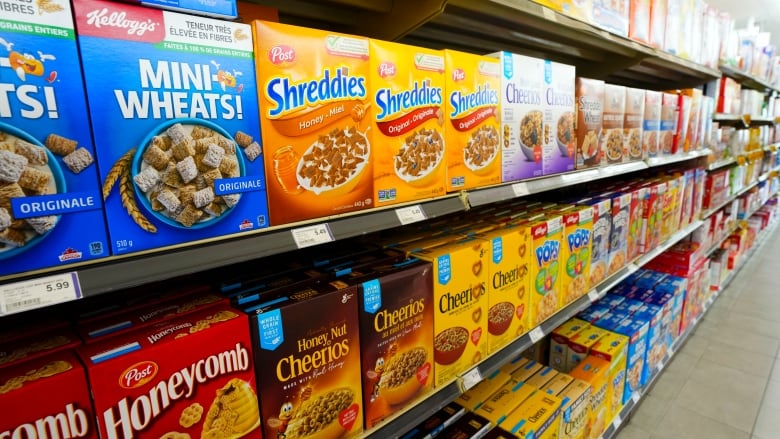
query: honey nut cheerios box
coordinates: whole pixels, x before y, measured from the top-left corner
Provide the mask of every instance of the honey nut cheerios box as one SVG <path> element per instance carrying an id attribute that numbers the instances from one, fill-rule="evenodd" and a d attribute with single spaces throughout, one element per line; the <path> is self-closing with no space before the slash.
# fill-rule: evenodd
<path id="1" fill-rule="evenodd" d="M 434 387 L 442 386 L 450 382 L 475 364 L 481 361 L 487 354 L 487 337 L 488 299 L 487 295 L 489 243 L 478 239 L 467 238 L 442 246 L 414 253 L 415 257 L 431 262 L 433 266 L 434 333 Z"/>
<path id="2" fill-rule="evenodd" d="M 212 308 L 82 347 L 77 352 L 86 366 L 100 438 L 168 437 L 261 437 L 259 413 L 251 344 L 246 315 L 227 306 Z"/>
<path id="3" fill-rule="evenodd" d="M 562 252 L 560 260 L 562 264 L 560 306 L 563 307 L 587 293 L 590 286 L 590 261 L 592 252 L 593 210 L 590 206 L 567 206 L 559 211 L 562 216 L 564 230 L 562 240 Z"/>
<path id="4" fill-rule="evenodd" d="M 371 141 L 369 109 L 369 40 L 365 38 L 256 20 L 253 24 L 254 31 L 261 123 L 266 154 L 266 171 L 272 224 L 277 225 L 373 207 L 372 184 L 373 162 L 377 152 L 377 145 Z"/>
<path id="5" fill-rule="evenodd" d="M 70 2 L 66 0 L 51 0 L 44 2 L 5 2 L 0 17 L 0 276 L 107 256 L 109 252 L 107 231 L 104 223 L 93 139 L 90 130 L 86 100 Z"/>
<path id="6" fill-rule="evenodd" d="M 447 189 L 450 192 L 501 183 L 501 149 L 499 127 L 499 110 L 500 64 L 497 59 L 444 49 L 446 81 L 446 103 L 445 108 L 448 123 L 445 129 L 447 177 Z"/>
<path id="7" fill-rule="evenodd" d="M 363 431 L 364 408 L 362 400 L 360 336 L 359 325 L 357 287 L 338 281 L 314 285 L 289 292 L 285 300 L 249 311 L 258 386 L 261 390 L 260 405 L 263 422 L 262 429 L 264 437 L 285 437 L 289 439 L 314 438 L 354 437 Z"/>
<path id="8" fill-rule="evenodd" d="M 561 250 L 563 235 L 563 229 L 562 215 L 551 212 L 541 217 L 530 221 L 531 240 L 530 257 L 530 281 L 531 285 L 530 298 L 530 326 L 537 326 L 558 311 L 560 303 L 562 267 Z"/>
<path id="9" fill-rule="evenodd" d="M 446 154 L 445 91 L 445 69 L 444 52 L 378 40 L 370 40 L 370 79 L 371 101 L 369 112 L 373 120 L 370 136 L 377 146 L 374 164 L 374 197 L 377 205 L 381 206 L 443 195 L 446 191 L 447 165 Z"/>
<path id="10" fill-rule="evenodd" d="M 82 0 L 74 3 L 78 35 L 106 214 L 113 254 L 121 254 L 174 245 L 268 227 L 265 182 L 255 86 L 251 28 L 246 25 L 102 0 Z"/>
<path id="11" fill-rule="evenodd" d="M 10 438 L 97 438 L 98 434 L 84 368 L 72 352 L 68 351 L 44 357 L 12 367 L 0 369 L 0 409 L 3 415 L 0 421 L 0 436 Z"/>

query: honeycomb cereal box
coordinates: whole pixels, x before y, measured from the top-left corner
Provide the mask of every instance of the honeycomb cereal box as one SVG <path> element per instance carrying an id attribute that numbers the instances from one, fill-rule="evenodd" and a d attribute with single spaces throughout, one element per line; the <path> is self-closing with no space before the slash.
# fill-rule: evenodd
<path id="1" fill-rule="evenodd" d="M 268 227 L 264 176 L 258 124 L 251 31 L 250 26 L 101 0 L 87 0 L 74 3 L 79 45 L 81 53 L 106 213 L 113 254 L 119 254 L 172 245 Z"/>
<path id="2" fill-rule="evenodd" d="M 447 189 L 450 192 L 501 183 L 501 150 L 499 130 L 499 114 L 500 62 L 493 58 L 448 50 L 444 50 L 447 94 L 445 109 L 448 121 L 445 132 L 446 145 Z"/>
<path id="3" fill-rule="evenodd" d="M 531 221 L 531 250 L 530 277 L 531 285 L 530 312 L 531 326 L 537 326 L 558 311 L 560 303 L 561 285 L 560 279 L 562 274 L 561 248 L 563 235 L 563 229 L 562 218 L 560 214 L 551 213 L 539 219 Z"/>
<path id="4" fill-rule="evenodd" d="M 52 0 L 45 2 L 5 2 L 0 17 L 0 138 L 0 276 L 107 256 L 109 252 L 94 154 L 95 150 L 90 130 L 85 96 L 70 4 L 67 0 Z"/>
<path id="5" fill-rule="evenodd" d="M 572 383 L 556 395 L 563 400 L 561 411 L 561 420 L 559 438 L 564 439 L 583 439 L 590 413 L 589 406 L 592 389 L 589 383 L 578 379 L 573 379 Z"/>
<path id="6" fill-rule="evenodd" d="M 369 275 L 357 278 L 349 283 L 357 284 L 360 330 L 363 400 L 365 429 L 369 429 L 397 411 L 401 410 L 433 387 L 433 324 L 434 304 L 432 294 L 433 276 L 431 263 L 412 259 L 408 261 L 377 269 Z"/>
<path id="7" fill-rule="evenodd" d="M 434 314 L 434 387 L 445 385 L 485 357 L 487 350 L 487 313 L 488 301 L 487 294 L 489 244 L 481 240 L 469 238 L 443 246 L 418 252 L 413 256 L 433 263 L 433 296 L 436 306 Z"/>
<path id="8" fill-rule="evenodd" d="M 369 50 L 368 39 L 256 20 L 253 24 L 257 70 L 260 75 L 258 86 L 260 117 L 266 157 L 265 164 L 272 224 L 277 225 L 373 207 L 371 183 L 374 149 L 368 135 L 370 120 L 368 116 L 368 72 Z"/>
<path id="9" fill-rule="evenodd" d="M 544 60 L 545 99 L 545 135 L 543 149 L 543 175 L 551 175 L 575 170 L 576 152 L 575 73 L 575 67 L 568 65 Z"/>
<path id="10" fill-rule="evenodd" d="M 576 81 L 576 104 L 577 108 L 576 133 L 577 148 L 576 153 L 576 168 L 581 169 L 601 166 L 603 153 L 599 149 L 599 136 L 602 130 L 602 122 L 604 103 L 604 81 L 578 77 Z"/>
<path id="11" fill-rule="evenodd" d="M 592 249 L 593 209 L 588 206 L 573 206 L 561 211 L 564 230 L 563 231 L 561 261 L 562 265 L 560 306 L 563 307 L 587 293 L 590 285 L 589 278 Z"/>
<path id="12" fill-rule="evenodd" d="M 607 393 L 608 421 L 620 412 L 624 404 L 623 398 L 625 389 L 628 339 L 626 336 L 610 332 L 603 336 L 591 349 L 591 355 L 601 358 L 609 362 L 608 386 Z"/>
<path id="13" fill-rule="evenodd" d="M 216 307 L 89 345 L 79 349 L 80 357 L 86 366 L 100 437 L 107 438 L 157 437 L 165 435 L 212 437 L 261 437 L 259 412 L 250 338 L 245 315 L 228 307 Z"/>
<path id="14" fill-rule="evenodd" d="M 609 421 L 607 417 L 608 412 L 607 403 L 608 376 L 609 372 L 609 363 L 605 360 L 593 356 L 589 356 L 569 373 L 572 377 L 589 383 L 592 388 L 589 404 L 589 416 L 584 431 L 583 438 L 588 439 L 598 439 L 605 429 Z"/>
<path id="15" fill-rule="evenodd" d="M 371 40 L 370 74 L 371 106 L 369 110 L 373 120 L 371 137 L 377 146 L 374 164 L 374 198 L 378 206 L 439 196 L 445 194 L 447 173 L 445 141 L 446 137 L 444 93 L 445 81 L 445 68 L 444 53 L 440 51 L 375 40 Z"/>

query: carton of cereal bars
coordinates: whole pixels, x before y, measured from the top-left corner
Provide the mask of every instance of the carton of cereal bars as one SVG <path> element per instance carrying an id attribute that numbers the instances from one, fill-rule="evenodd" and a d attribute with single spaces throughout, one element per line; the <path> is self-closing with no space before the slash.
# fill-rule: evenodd
<path id="1" fill-rule="evenodd" d="M 12 2 L 0 15 L 0 276 L 45 267 L 108 255 L 106 230 L 104 225 L 93 143 L 87 116 L 86 101 L 69 2 L 65 0 L 49 0 L 44 2 Z"/>
<path id="2" fill-rule="evenodd" d="M 107 439 L 147 437 L 187 438 L 191 437 L 212 438 L 261 438 L 260 421 L 251 347 L 246 315 L 224 305 L 171 320 L 124 335 L 113 337 L 83 347 L 79 353 L 87 369 L 100 436 Z"/>
<path id="3" fill-rule="evenodd" d="M 102 182 L 102 189 L 113 252 L 119 254 L 172 245 L 268 227 L 264 172 L 259 127 L 251 28 L 247 25 L 98 0 L 84 0 L 75 3 L 75 16 Z"/>

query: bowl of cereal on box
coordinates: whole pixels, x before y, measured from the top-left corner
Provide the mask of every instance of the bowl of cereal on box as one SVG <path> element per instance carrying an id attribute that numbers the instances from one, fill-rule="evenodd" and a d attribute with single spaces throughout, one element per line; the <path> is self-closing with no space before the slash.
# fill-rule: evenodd
<path id="1" fill-rule="evenodd" d="M 541 148 L 544 138 L 543 112 L 535 110 L 526 114 L 522 119 L 520 123 L 520 134 L 518 139 L 522 151 L 528 161 L 538 161 L 541 157 Z"/>
<path id="2" fill-rule="evenodd" d="M 28 197 L 67 193 L 66 182 L 61 167 L 51 149 L 26 132 L 0 122 L 0 259 L 10 258 L 26 251 L 42 241 L 55 227 L 60 219 L 60 215 L 51 215 L 31 217 L 25 215 L 22 208 L 23 218 L 16 218 L 13 206 L 18 204 L 12 200 Z M 76 142 L 51 133 L 45 142 L 66 158 L 76 151 Z M 68 142 L 67 152 L 57 148 L 60 140 Z M 74 173 L 80 172 L 83 167 L 71 167 L 70 159 L 65 162 Z"/>
<path id="3" fill-rule="evenodd" d="M 574 133 L 574 119 L 575 117 L 573 112 L 564 112 L 559 118 L 557 123 L 556 138 L 556 142 L 560 152 L 563 157 L 568 157 L 574 154 L 576 139 Z"/>
<path id="4" fill-rule="evenodd" d="M 471 137 L 466 145 L 463 149 L 463 158 L 465 166 L 473 172 L 479 175 L 491 172 L 491 165 L 496 163 L 495 159 L 498 155 L 500 149 L 499 144 L 499 136 L 497 128 L 492 125 L 485 125 L 473 131 Z"/>
<path id="5" fill-rule="evenodd" d="M 218 180 L 245 176 L 244 153 L 255 158 L 259 155 L 259 146 L 254 143 L 239 148 L 238 140 L 243 140 L 246 134 L 238 132 L 235 140 L 221 127 L 211 122 L 197 119 L 174 119 L 161 124 L 147 134 L 134 154 L 130 167 L 136 197 L 149 215 L 170 226 L 185 229 L 199 229 L 211 226 L 227 216 L 240 200 L 241 195 L 236 193 L 219 196 L 214 192 Z"/>
<path id="6" fill-rule="evenodd" d="M 394 169 L 397 176 L 408 184 L 422 186 L 430 184 L 436 177 L 435 172 L 441 165 L 444 155 L 444 139 L 441 133 L 435 129 L 429 129 L 424 127 L 407 135 L 402 146 L 394 157 Z"/>
<path id="7" fill-rule="evenodd" d="M 299 186 L 318 195 L 324 193 L 330 196 L 336 196 L 346 194 L 353 190 L 360 181 L 360 177 L 369 162 L 370 150 L 369 142 L 365 133 L 359 131 L 354 127 L 334 128 L 328 133 L 320 136 L 301 156 L 296 169 L 296 176 Z"/>
<path id="8" fill-rule="evenodd" d="M 621 161 L 623 158 L 623 148 L 624 138 L 622 129 L 612 129 L 607 131 L 606 150 L 605 152 L 608 160 L 613 161 Z"/>
<path id="9" fill-rule="evenodd" d="M 437 334 L 434 339 L 434 359 L 436 363 L 443 365 L 448 365 L 454 363 L 464 353 L 469 336 L 467 329 L 462 327 L 450 327 Z"/>
<path id="10" fill-rule="evenodd" d="M 425 349 L 421 347 L 416 347 L 396 355 L 389 360 L 386 370 L 380 381 L 380 393 L 390 405 L 395 405 L 400 404 L 405 402 L 415 395 L 422 386 L 421 378 L 419 373 L 425 366 L 427 359 L 427 354 Z"/>
<path id="11" fill-rule="evenodd" d="M 509 302 L 499 302 L 488 309 L 488 332 L 493 335 L 501 335 L 508 329 L 515 315 L 515 309 L 513 304 Z"/>
<path id="12" fill-rule="evenodd" d="M 315 437 L 319 439 L 336 439 L 343 436 L 347 430 L 344 421 L 348 419 L 362 419 L 357 416 L 362 416 L 359 412 L 359 405 L 355 404 L 355 394 L 350 388 L 337 388 L 300 403 L 287 428 L 285 437 L 290 439 L 297 438 Z"/>

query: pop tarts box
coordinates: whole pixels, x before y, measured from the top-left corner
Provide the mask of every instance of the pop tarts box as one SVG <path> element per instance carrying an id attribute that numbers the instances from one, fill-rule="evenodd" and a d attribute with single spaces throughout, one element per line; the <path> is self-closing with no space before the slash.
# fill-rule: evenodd
<path id="1" fill-rule="evenodd" d="M 75 3 L 75 14 L 94 137 L 97 149 L 106 214 L 114 254 L 121 254 L 264 228 L 269 224 L 259 122 L 251 28 L 247 25 L 99 0 L 83 0 Z"/>
<path id="2" fill-rule="evenodd" d="M 543 175 L 549 175 L 567 172 L 575 169 L 576 140 L 575 85 L 575 67 L 545 60 L 544 65 L 545 99 L 545 129 L 550 131 L 548 138 L 544 139 L 543 152 Z"/>
<path id="3" fill-rule="evenodd" d="M 629 337 L 626 381 L 623 399 L 624 404 L 632 397 L 633 393 L 642 389 L 648 383 L 647 379 L 649 376 L 645 374 L 645 359 L 647 347 L 648 322 L 635 319 L 633 317 L 623 320 L 621 324 L 610 330 Z"/>
<path id="4" fill-rule="evenodd" d="M 95 151 L 89 125 L 84 88 L 78 56 L 70 3 L 65 0 L 51 0 L 44 2 L 19 2 L 5 3 L 0 16 L 0 159 L 0 276 L 107 256 L 107 234 L 103 219 L 97 167 L 94 163 Z"/>

